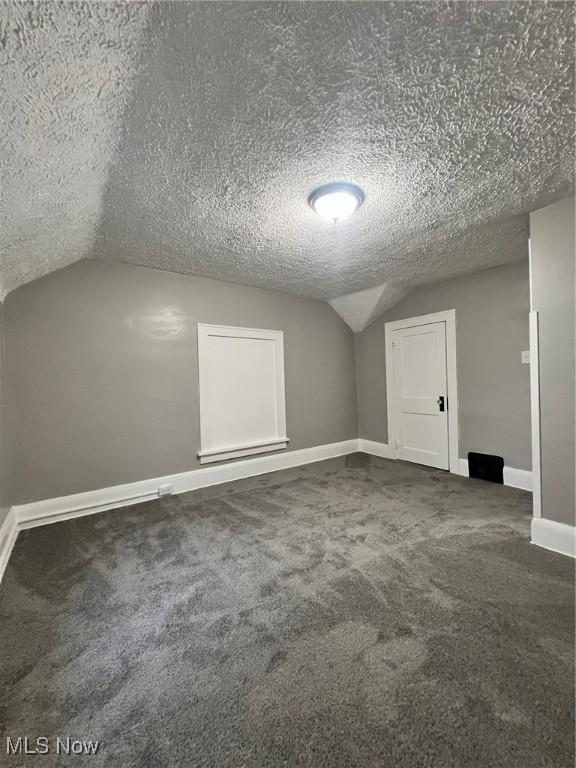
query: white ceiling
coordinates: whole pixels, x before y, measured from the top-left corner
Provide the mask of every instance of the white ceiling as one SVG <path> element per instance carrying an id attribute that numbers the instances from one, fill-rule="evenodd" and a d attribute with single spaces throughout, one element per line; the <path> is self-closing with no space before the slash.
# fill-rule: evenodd
<path id="1" fill-rule="evenodd" d="M 300 3 L 11 3 L 0 5 L 0 101 L 4 125 L 0 138 L 0 274 L 4 292 L 83 257 L 111 258 L 176 271 L 285 290 L 327 300 L 360 328 L 416 285 L 526 257 L 527 212 L 570 193 L 573 187 L 574 7 L 571 3 L 476 2 Z M 313 187 L 338 179 L 352 181 L 366 190 L 366 202 L 350 220 L 335 227 L 317 217 L 305 202 Z"/>

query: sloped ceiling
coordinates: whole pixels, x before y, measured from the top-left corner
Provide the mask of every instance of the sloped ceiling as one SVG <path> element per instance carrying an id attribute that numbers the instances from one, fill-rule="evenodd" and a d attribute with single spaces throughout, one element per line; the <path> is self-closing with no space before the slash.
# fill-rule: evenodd
<path id="1" fill-rule="evenodd" d="M 384 283 L 377 286 L 348 294 L 329 300 L 329 303 L 355 333 L 363 330 L 375 319 L 406 295 L 407 290 L 392 283 Z"/>
<path id="2" fill-rule="evenodd" d="M 352 305 L 357 327 L 418 284 L 509 262 L 526 256 L 527 212 L 569 194 L 573 187 L 573 5 L 568 3 L 477 2 L 297 3 L 10 3 L 0 6 L 0 100 L 4 124 L 0 142 L 0 274 L 5 292 L 84 256 L 118 259 L 158 268 L 274 288 L 328 300 L 345 318 Z M 350 220 L 335 227 L 322 221 L 307 206 L 307 196 L 318 184 L 348 179 L 366 190 L 366 202 Z"/>
<path id="3" fill-rule="evenodd" d="M 108 173 L 115 156 L 135 70 L 139 61 L 143 33 L 148 13 L 146 8 L 139 5 L 32 3 L 0 3 L 0 298 L 16 287 L 90 254 L 101 215 Z"/>

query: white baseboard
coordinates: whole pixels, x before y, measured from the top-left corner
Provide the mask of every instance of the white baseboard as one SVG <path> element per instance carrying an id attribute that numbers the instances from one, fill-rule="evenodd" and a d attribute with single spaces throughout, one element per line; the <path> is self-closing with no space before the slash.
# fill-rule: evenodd
<path id="1" fill-rule="evenodd" d="M 504 466 L 503 475 L 504 483 L 505 485 L 531 492 L 533 491 L 533 475 L 531 471 L 523 470 L 511 467 Z"/>
<path id="2" fill-rule="evenodd" d="M 295 467 L 360 451 L 384 458 L 392 458 L 392 452 L 388 444 L 362 439 L 352 439 L 346 441 L 237 461 L 223 465 L 204 467 L 182 473 L 50 499 L 12 506 L 0 530 L 0 581 L 3 574 L 19 530 L 83 516 L 159 498 L 166 486 L 170 486 L 169 493 L 178 494 L 249 477 Z M 506 484 L 531 491 L 531 472 L 504 467 L 504 477 Z M 460 458 L 459 473 L 468 476 L 467 460 Z M 534 543 L 539 543 L 533 534 Z M 565 551 L 549 546 L 556 551 Z M 551 523 L 543 519 L 543 523 Z"/>
<path id="3" fill-rule="evenodd" d="M 532 491 L 532 472 L 511 467 L 504 466 L 503 475 L 504 484 L 513 487 L 529 491 Z M 394 459 L 395 458 L 389 444 L 377 442 L 360 438 L 358 441 L 358 450 L 378 457 Z M 458 465 L 458 475 L 469 477 L 468 463 L 468 459 L 460 458 Z"/>
<path id="4" fill-rule="evenodd" d="M 536 517 L 532 519 L 531 528 L 531 543 L 549 550 L 572 557 L 576 557 L 576 527 L 540 517 Z"/>
<path id="5" fill-rule="evenodd" d="M 0 583 L 3 576 L 17 536 L 18 530 L 16 519 L 12 509 L 9 509 L 3 522 L 0 528 Z"/>
<path id="6" fill-rule="evenodd" d="M 360 438 L 358 441 L 358 450 L 365 453 L 384 458 L 392 458 L 392 452 L 388 444 L 373 441 Z"/>
<path id="7" fill-rule="evenodd" d="M 163 486 L 171 486 L 171 493 L 178 494 L 231 481 L 298 466 L 352 453 L 358 451 L 358 440 L 351 440 L 261 457 L 246 459 L 223 465 L 204 467 L 182 473 L 50 499 L 13 506 L 13 511 L 19 528 L 28 528 L 95 513 L 118 507 L 130 505 L 157 498 L 161 495 L 160 490 Z"/>
<path id="8" fill-rule="evenodd" d="M 50 499 L 13 506 L 0 530 L 0 582 L 19 530 L 57 522 L 159 498 L 165 486 L 171 486 L 171 494 L 179 494 L 206 487 L 337 457 L 358 451 L 358 439 L 351 440 L 238 461 L 224 465 L 204 467 L 182 473 Z"/>
<path id="9" fill-rule="evenodd" d="M 532 472 L 511 467 L 504 466 L 503 475 L 503 480 L 505 485 L 528 491 L 533 491 Z M 468 459 L 459 458 L 458 475 L 469 477 Z"/>

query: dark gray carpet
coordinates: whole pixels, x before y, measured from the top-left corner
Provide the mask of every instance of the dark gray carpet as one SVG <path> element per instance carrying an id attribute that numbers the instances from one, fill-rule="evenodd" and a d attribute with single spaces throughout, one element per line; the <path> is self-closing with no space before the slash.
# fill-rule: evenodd
<path id="1" fill-rule="evenodd" d="M 176 766 L 360 766 L 464 768 L 571 768 L 574 764 L 574 590 L 572 561 L 529 545 L 530 495 L 522 491 L 359 455 L 27 531 L 19 536 L 0 594 L 0 635 L 3 735 L 64 736 L 102 741 L 97 757 L 3 757 L 5 765 Z"/>

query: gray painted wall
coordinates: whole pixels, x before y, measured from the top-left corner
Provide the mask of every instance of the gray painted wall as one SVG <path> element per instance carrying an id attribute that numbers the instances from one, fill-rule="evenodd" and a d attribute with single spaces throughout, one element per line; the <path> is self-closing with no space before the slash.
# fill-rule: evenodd
<path id="1" fill-rule="evenodd" d="M 291 450 L 357 437 L 357 419 L 353 334 L 326 303 L 283 293 L 91 259 L 77 263 L 12 292 L 5 301 L 6 348 L 12 444 L 10 459 L 10 503 L 23 503 L 198 468 L 196 453 L 200 449 L 196 322 L 205 322 L 284 330 L 285 337 L 287 424 Z"/>
<path id="2" fill-rule="evenodd" d="M 539 323 L 541 442 L 542 506 L 543 517 L 574 525 L 575 493 L 575 261 L 575 229 L 574 198 L 568 198 L 530 214 L 532 308 L 539 312 Z"/>
<path id="3" fill-rule="evenodd" d="M 469 450 L 503 455 L 506 466 L 522 469 L 531 469 L 529 366 L 521 364 L 521 351 L 529 349 L 529 287 L 528 260 L 418 288 L 356 337 L 356 359 L 360 437 L 387 443 L 385 340 L 385 322 L 456 308 L 460 448 L 460 457 L 465 458 Z"/>

